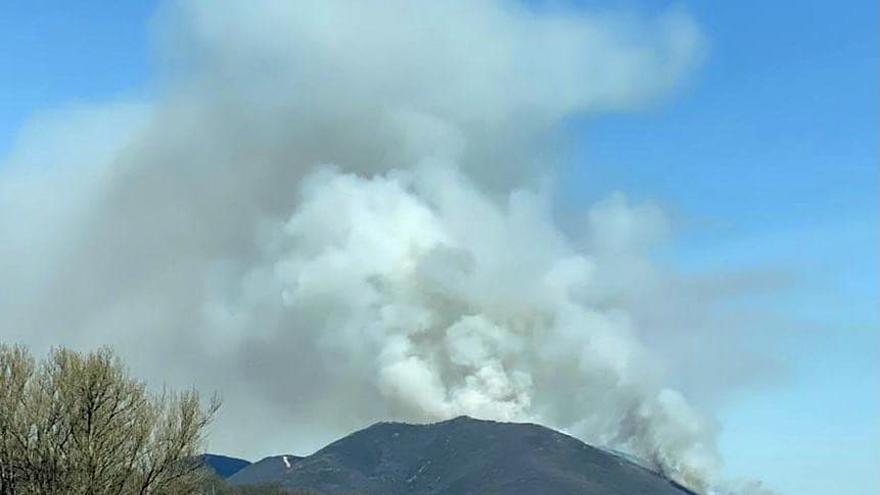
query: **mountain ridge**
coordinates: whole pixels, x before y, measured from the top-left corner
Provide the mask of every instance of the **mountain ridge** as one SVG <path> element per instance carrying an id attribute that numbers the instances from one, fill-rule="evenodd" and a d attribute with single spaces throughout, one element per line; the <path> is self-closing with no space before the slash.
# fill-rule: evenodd
<path id="1" fill-rule="evenodd" d="M 234 485 L 276 484 L 289 489 L 314 490 L 329 494 L 355 492 L 370 495 L 532 495 L 570 495 L 587 493 L 591 495 L 696 495 L 696 493 L 621 454 L 594 447 L 568 435 L 534 423 L 507 423 L 462 416 L 428 425 L 386 421 L 379 422 L 340 438 L 305 458 L 289 455 L 267 457 L 241 470 L 227 480 Z"/>
<path id="2" fill-rule="evenodd" d="M 223 455 L 207 453 L 200 456 L 201 462 L 212 470 L 216 474 L 223 479 L 227 479 L 243 469 L 251 465 L 251 462 L 244 459 Z"/>

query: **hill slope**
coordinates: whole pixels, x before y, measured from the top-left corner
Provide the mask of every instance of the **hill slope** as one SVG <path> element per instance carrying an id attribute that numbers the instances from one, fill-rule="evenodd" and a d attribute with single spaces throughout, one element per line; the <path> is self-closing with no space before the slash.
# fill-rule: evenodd
<path id="1" fill-rule="evenodd" d="M 287 472 L 291 470 L 294 465 L 299 462 L 302 458 L 294 455 L 279 455 L 265 458 L 248 466 L 235 474 L 228 479 L 229 483 L 240 486 L 276 483 L 281 482 Z"/>
<path id="2" fill-rule="evenodd" d="M 251 464 L 250 462 L 245 460 L 231 457 L 213 454 L 205 454 L 201 456 L 202 462 L 211 469 L 219 476 L 225 479 L 230 477 Z"/>
<path id="3" fill-rule="evenodd" d="M 286 488 L 310 489 L 330 493 L 363 493 L 369 495 L 546 495 L 694 495 L 692 492 L 624 458 L 590 446 L 574 438 L 538 425 L 491 422 L 461 417 L 452 420 L 428 425 L 414 425 L 398 423 L 379 423 L 338 440 L 310 456 L 289 463 L 278 469 L 278 457 L 268 464 L 274 467 L 257 473 L 260 463 L 249 466 L 230 479 L 233 484 L 279 483 Z"/>

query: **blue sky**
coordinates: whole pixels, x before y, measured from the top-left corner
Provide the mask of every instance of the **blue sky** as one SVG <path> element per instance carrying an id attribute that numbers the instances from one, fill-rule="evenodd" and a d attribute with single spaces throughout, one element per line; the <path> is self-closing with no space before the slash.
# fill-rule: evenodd
<path id="1" fill-rule="evenodd" d="M 704 28 L 711 44 L 708 60 L 689 85 L 670 101 L 645 113 L 614 116 L 583 123 L 586 135 L 572 173 L 580 178 L 572 191 L 617 189 L 663 202 L 680 215 L 674 253 L 677 263 L 693 271 L 778 267 L 795 275 L 794 285 L 748 305 L 780 313 L 786 323 L 759 336 L 792 373 L 786 383 L 746 397 L 723 414 L 723 447 L 732 470 L 759 475 L 786 494 L 838 493 L 867 494 L 880 492 L 880 426 L 880 359 L 878 335 L 878 147 L 878 3 L 870 1 L 834 2 L 704 2 L 682 2 Z"/>
<path id="2" fill-rule="evenodd" d="M 724 450 L 733 473 L 760 476 L 785 494 L 872 494 L 880 492 L 876 466 L 880 464 L 880 342 L 878 338 L 878 183 L 878 111 L 879 107 L 877 1 L 826 2 L 696 1 L 677 2 L 698 20 L 709 40 L 709 55 L 703 67 L 672 98 L 643 112 L 600 117 L 571 123 L 579 138 L 568 175 L 568 201 L 592 200 L 612 190 L 658 201 L 674 213 L 676 240 L 670 255 L 680 268 L 697 273 L 742 269 L 781 269 L 793 275 L 793 285 L 750 300 L 745 308 L 782 314 L 780 328 L 755 330 L 755 335 L 790 371 L 786 382 L 751 393 L 722 412 Z M 149 17 L 156 7 L 153 2 L 5 0 L 0 12 L 0 156 L 9 148 L 16 130 L 35 112 L 81 101 L 98 101 L 148 93 L 150 76 Z M 649 12 L 670 6 L 666 2 L 580 2 Z"/>

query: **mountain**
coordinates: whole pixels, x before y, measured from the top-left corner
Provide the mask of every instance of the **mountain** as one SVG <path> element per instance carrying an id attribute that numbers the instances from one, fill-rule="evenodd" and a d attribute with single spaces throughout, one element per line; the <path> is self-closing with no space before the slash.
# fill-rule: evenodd
<path id="1" fill-rule="evenodd" d="M 244 469 L 228 481 L 237 485 L 276 483 L 286 488 L 315 490 L 330 494 L 355 492 L 370 495 L 671 495 L 696 495 L 689 490 L 623 457 L 588 445 L 572 437 L 535 424 L 504 423 L 461 417 L 452 420 L 426 425 L 395 423 L 379 423 L 345 437 L 307 457 L 279 456 L 265 459 Z"/>
<path id="2" fill-rule="evenodd" d="M 209 467 L 219 476 L 225 479 L 230 477 L 252 464 L 245 460 L 226 456 L 211 454 L 205 454 L 201 456 L 202 462 Z"/>
<path id="3" fill-rule="evenodd" d="M 292 470 L 293 466 L 304 458 L 292 455 L 279 455 L 265 458 L 248 466 L 229 478 L 227 482 L 239 486 L 250 485 L 271 484 L 280 483 L 287 473 Z"/>

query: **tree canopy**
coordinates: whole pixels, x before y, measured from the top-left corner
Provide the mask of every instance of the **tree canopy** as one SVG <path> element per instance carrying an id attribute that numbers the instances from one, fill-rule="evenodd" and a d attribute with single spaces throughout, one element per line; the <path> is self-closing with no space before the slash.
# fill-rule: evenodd
<path id="1" fill-rule="evenodd" d="M 132 377 L 120 359 L 107 347 L 87 354 L 59 347 L 38 363 L 24 347 L 0 344 L 0 495 L 184 495 L 201 493 L 204 471 L 198 455 L 202 453 L 206 430 L 220 406 L 216 396 L 204 403 L 197 390 L 150 392 L 144 382 Z"/>

